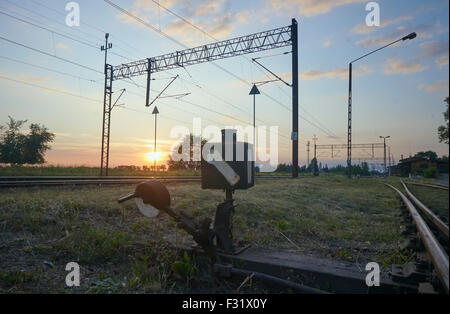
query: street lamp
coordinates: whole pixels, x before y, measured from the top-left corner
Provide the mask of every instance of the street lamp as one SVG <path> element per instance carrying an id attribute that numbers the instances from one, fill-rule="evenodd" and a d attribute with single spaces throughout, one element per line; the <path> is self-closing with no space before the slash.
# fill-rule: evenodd
<path id="1" fill-rule="evenodd" d="M 156 106 L 155 107 L 152 113 L 155 117 L 155 125 L 154 142 L 154 170 L 156 173 L 156 153 L 156 144 L 157 134 L 156 136 L 157 128 L 157 116 L 159 113 L 159 112 Z"/>
<path id="2" fill-rule="evenodd" d="M 384 46 L 362 56 L 354 60 L 349 63 L 349 84 L 348 107 L 348 137 L 347 150 L 348 148 L 347 155 L 347 164 L 348 178 L 351 178 L 351 147 L 352 141 L 351 142 L 352 133 L 352 129 L 351 131 L 352 125 L 352 64 L 357 61 L 374 53 L 378 51 L 394 44 L 401 41 L 412 40 L 418 35 L 414 32 L 408 35 L 403 37 Z"/>
<path id="3" fill-rule="evenodd" d="M 254 156 L 255 166 L 256 164 L 256 134 L 255 113 L 255 109 L 256 95 L 260 94 L 260 92 L 255 83 L 253 86 L 249 94 L 249 95 L 253 95 L 253 144 Z"/>
<path id="4" fill-rule="evenodd" d="M 386 137 L 380 136 L 378 136 L 384 140 L 384 172 L 385 176 L 387 172 L 386 157 L 386 139 L 390 138 L 390 136 L 384 136 Z"/>

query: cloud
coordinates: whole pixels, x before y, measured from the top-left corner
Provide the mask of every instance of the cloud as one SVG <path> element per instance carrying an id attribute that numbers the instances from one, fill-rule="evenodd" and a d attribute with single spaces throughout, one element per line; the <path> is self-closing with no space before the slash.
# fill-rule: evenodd
<path id="1" fill-rule="evenodd" d="M 448 55 L 449 40 L 447 39 L 445 40 L 438 40 L 426 42 L 420 44 L 420 48 L 422 49 L 423 53 L 424 56 L 432 58 L 444 55 Z"/>
<path id="2" fill-rule="evenodd" d="M 49 81 L 50 79 L 49 77 L 31 76 L 22 75 L 17 78 L 21 81 L 31 83 L 42 82 Z"/>
<path id="3" fill-rule="evenodd" d="M 449 56 L 448 54 L 445 56 L 443 56 L 437 59 L 436 62 L 436 63 L 440 68 L 445 66 L 449 65 Z"/>
<path id="4" fill-rule="evenodd" d="M 232 13 L 228 13 L 220 15 L 208 20 L 195 22 L 195 25 L 206 32 L 213 37 L 219 39 L 224 38 L 230 35 L 237 25 L 242 24 L 247 22 L 248 11 L 242 11 L 244 12 Z M 183 41 L 190 44 L 200 44 L 199 40 L 203 39 L 197 35 L 200 33 L 180 19 L 177 19 L 170 22 L 163 30 L 169 35 L 183 37 Z"/>
<path id="5" fill-rule="evenodd" d="M 223 4 L 224 0 L 219 0 L 221 1 L 206 1 L 200 4 L 196 9 L 194 13 L 195 16 L 201 16 L 215 14 L 219 13 Z"/>
<path id="6" fill-rule="evenodd" d="M 301 72 L 301 78 L 305 80 L 314 80 L 324 78 L 332 79 L 336 78 L 343 79 L 347 79 L 349 74 L 348 68 L 340 68 L 326 71 L 318 70 L 312 70 L 305 72 Z M 353 76 L 361 76 L 372 72 L 372 69 L 366 66 L 361 66 L 357 69 L 353 70 Z"/>
<path id="7" fill-rule="evenodd" d="M 364 0 L 269 0 L 270 8 L 272 12 L 277 11 L 277 13 L 283 12 L 284 13 L 289 13 L 289 17 L 293 15 L 295 10 L 297 11 L 300 16 L 310 17 L 322 14 L 329 13 L 333 8 L 346 5 L 357 3 L 364 3 L 368 1 Z"/>
<path id="8" fill-rule="evenodd" d="M 440 25 L 439 21 L 434 24 L 424 24 L 415 26 L 401 27 L 397 28 L 394 32 L 377 36 L 369 37 L 358 41 L 356 45 L 366 48 L 376 47 L 384 45 L 399 39 L 413 31 L 417 33 L 417 37 L 414 41 L 421 39 L 427 39 L 431 38 L 436 34 L 442 33 L 444 31 Z"/>
<path id="9" fill-rule="evenodd" d="M 155 21 L 161 17 L 165 16 L 167 14 L 165 10 L 158 8 L 157 4 L 150 0 L 134 0 L 132 6 L 126 10 L 132 14 L 138 17 L 147 23 L 152 24 L 151 21 Z M 125 13 L 121 13 L 117 15 L 116 14 L 116 18 L 123 23 L 128 24 L 133 24 L 143 28 L 143 25 Z M 179 3 L 183 2 L 183 0 L 164 0 L 159 3 L 168 9 L 172 8 Z M 185 5 L 190 4 L 190 1 L 184 1 Z"/>
<path id="10" fill-rule="evenodd" d="M 449 43 L 448 39 L 444 40 L 438 40 L 421 43 L 420 47 L 422 50 L 422 57 L 429 58 L 436 58 L 435 62 L 440 68 L 449 64 L 449 50 L 448 52 Z"/>
<path id="11" fill-rule="evenodd" d="M 424 85 L 422 84 L 417 87 L 422 90 L 426 90 L 429 93 L 440 91 L 448 92 L 449 88 L 449 80 L 441 80 L 443 81 L 438 81 L 433 84 L 429 85 Z"/>
<path id="12" fill-rule="evenodd" d="M 210 0 L 192 0 L 188 1 L 176 0 L 161 1 L 161 5 L 172 10 L 199 28 L 216 38 L 223 38 L 229 36 L 235 28 L 242 24 L 247 23 L 249 12 L 245 10 L 238 12 L 229 12 L 230 0 L 220 0 L 216 1 Z M 190 44 L 200 44 L 199 40 L 203 40 L 203 37 L 199 36 L 201 32 L 181 19 L 175 17 L 163 9 L 159 10 L 157 5 L 151 0 L 135 0 L 129 11 L 143 20 L 150 24 L 153 23 L 156 28 L 161 27 L 154 22 L 160 21 L 162 31 L 171 36 L 175 36 L 182 37 L 184 42 Z M 116 17 L 124 23 L 139 23 L 125 14 L 120 14 Z M 157 15 L 161 12 L 161 18 Z"/>
<path id="13" fill-rule="evenodd" d="M 327 47 L 331 46 L 332 42 L 331 44 L 331 41 L 326 41 L 323 43 L 323 47 Z"/>
<path id="14" fill-rule="evenodd" d="M 66 45 L 62 43 L 58 43 L 54 46 L 58 49 L 65 49 L 65 50 L 69 49 L 69 46 Z"/>
<path id="15" fill-rule="evenodd" d="M 387 67 L 385 68 L 384 73 L 388 75 L 397 74 L 406 74 L 404 75 L 421 72 L 427 69 L 427 67 L 426 66 L 422 66 L 421 64 L 414 61 L 404 61 L 396 59 L 389 59 L 387 63 L 388 63 Z"/>
<path id="16" fill-rule="evenodd" d="M 361 24 L 357 25 L 351 29 L 352 34 L 353 33 L 360 34 L 367 34 L 390 25 L 399 23 L 400 22 L 411 20 L 414 17 L 410 16 L 401 16 L 389 20 L 385 20 L 381 22 L 379 26 L 370 27 L 365 24 Z"/>

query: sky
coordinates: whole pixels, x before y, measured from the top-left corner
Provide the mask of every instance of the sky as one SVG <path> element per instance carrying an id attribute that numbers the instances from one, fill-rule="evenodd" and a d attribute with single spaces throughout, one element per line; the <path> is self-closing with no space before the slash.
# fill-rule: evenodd
<path id="1" fill-rule="evenodd" d="M 412 32 L 417 32 L 417 38 L 395 44 L 353 64 L 353 143 L 381 143 L 379 136 L 390 136 L 388 142 L 394 161 L 420 151 L 433 150 L 441 156 L 448 155 L 448 144 L 438 143 L 437 128 L 443 124 L 444 99 L 448 96 L 449 74 L 449 1 L 379 0 L 380 25 L 369 27 L 366 23 L 368 1 L 356 0 L 154 0 L 110 0 L 116 5 L 130 12 L 153 27 L 147 27 L 119 11 L 105 1 L 79 0 L 80 26 L 67 26 L 66 21 L 68 0 L 0 0 L 0 125 L 7 123 L 9 117 L 45 125 L 56 137 L 45 157 L 49 164 L 98 166 L 100 162 L 102 121 L 103 117 L 104 53 L 100 49 L 107 31 L 110 35 L 109 40 L 113 45 L 108 55 L 108 64 L 117 65 L 185 49 L 176 42 L 192 47 L 290 25 L 292 17 L 297 19 L 299 27 L 299 160 L 302 165 L 307 162 L 307 143 L 316 135 L 317 144 L 346 144 L 347 137 L 348 62 Z M 165 97 L 154 101 L 159 111 L 157 129 L 157 150 L 166 158 L 177 138 L 170 137 L 172 128 L 182 125 L 192 129 L 193 118 L 202 118 L 202 126 L 232 127 L 253 121 L 253 100 L 249 93 L 252 83 L 275 79 L 271 75 L 253 62 L 251 58 L 262 57 L 259 62 L 290 83 L 292 78 L 290 46 L 278 49 L 206 63 L 153 74 L 152 99 L 178 74 L 163 96 L 190 93 L 183 98 Z M 153 107 L 145 108 L 145 77 L 136 77 L 131 80 L 113 81 L 114 101 L 122 88 L 127 89 L 112 112 L 110 165 L 149 165 L 148 154 L 153 151 L 154 131 Z M 262 94 L 256 96 L 256 112 L 257 126 L 278 126 L 278 162 L 291 163 L 292 92 L 290 87 L 278 81 L 258 86 Z M 346 151 L 334 151 L 317 151 L 319 161 L 330 164 L 345 163 Z M 371 157 L 371 151 L 353 150 L 353 160 L 357 162 Z M 383 150 L 376 150 L 376 157 L 383 157 Z"/>

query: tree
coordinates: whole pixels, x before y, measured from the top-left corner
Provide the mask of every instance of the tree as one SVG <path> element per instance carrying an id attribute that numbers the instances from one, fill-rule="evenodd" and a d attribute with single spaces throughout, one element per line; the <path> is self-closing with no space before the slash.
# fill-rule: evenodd
<path id="1" fill-rule="evenodd" d="M 362 162 L 361 167 L 361 175 L 364 176 L 369 176 L 370 174 L 369 167 L 367 162 Z"/>
<path id="2" fill-rule="evenodd" d="M 190 150 L 189 156 L 189 160 L 184 160 L 176 161 L 172 159 L 171 155 L 168 164 L 169 170 L 174 170 L 189 169 L 198 170 L 201 166 L 201 161 L 195 161 L 193 160 L 194 154 L 194 138 L 193 134 L 192 134 L 185 136 L 181 142 L 182 143 L 187 139 L 189 135 Z M 180 145 L 174 148 L 174 153 L 182 154 L 182 144 L 180 144 Z M 203 150 L 203 146 L 208 142 L 204 139 L 200 141 L 201 143 L 201 151 Z"/>
<path id="3" fill-rule="evenodd" d="M 318 165 L 317 160 L 318 159 L 314 158 L 311 160 L 310 167 L 310 168 L 314 176 L 318 176 L 319 174 L 319 169 Z"/>
<path id="4" fill-rule="evenodd" d="M 419 152 L 414 155 L 414 157 L 428 159 L 426 160 L 432 161 L 436 161 L 438 160 L 438 156 L 436 152 L 432 151 L 428 151 L 424 152 Z"/>
<path id="5" fill-rule="evenodd" d="M 53 142 L 55 135 L 49 132 L 47 128 L 38 124 L 31 124 L 29 128 L 31 130 L 27 135 L 20 132 L 21 127 L 28 121 L 24 120 L 15 120 L 11 117 L 9 117 L 9 121 L 7 125 L 0 128 L 0 163 L 4 163 L 13 165 L 34 164 L 41 164 L 45 162 L 44 156 L 46 151 L 50 149 L 49 143 Z"/>
<path id="6" fill-rule="evenodd" d="M 446 112 L 443 113 L 446 124 L 446 126 L 444 125 L 438 127 L 438 130 L 439 142 L 443 142 L 447 144 L 449 144 L 449 97 L 448 97 L 444 100 L 447 104 L 447 108 Z"/>

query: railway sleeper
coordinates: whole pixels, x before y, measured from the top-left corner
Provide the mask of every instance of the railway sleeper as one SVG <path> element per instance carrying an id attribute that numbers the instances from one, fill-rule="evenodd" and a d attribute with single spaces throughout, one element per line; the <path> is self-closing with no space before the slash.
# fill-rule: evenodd
<path id="1" fill-rule="evenodd" d="M 417 286 L 421 283 L 430 282 L 430 275 L 429 271 L 428 266 L 422 263 L 417 263 L 411 262 L 404 265 L 400 265 L 394 264 L 392 266 L 391 275 L 392 281 L 405 284 L 409 284 Z"/>

